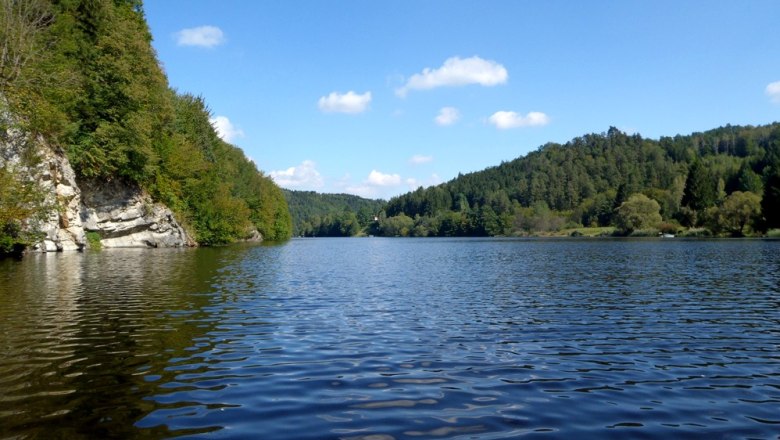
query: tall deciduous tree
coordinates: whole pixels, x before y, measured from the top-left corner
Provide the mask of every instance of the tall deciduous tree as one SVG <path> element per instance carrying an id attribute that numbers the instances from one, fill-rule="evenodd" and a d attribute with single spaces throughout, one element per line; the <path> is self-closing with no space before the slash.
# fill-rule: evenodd
<path id="1" fill-rule="evenodd" d="M 634 231 L 653 227 L 659 224 L 662 220 L 660 213 L 660 206 L 656 201 L 649 198 L 643 194 L 634 194 L 629 197 L 627 201 L 623 202 L 617 210 L 615 220 L 617 228 L 625 233 L 630 233 Z"/>
<path id="2" fill-rule="evenodd" d="M 721 227 L 729 232 L 733 235 L 742 236 L 747 225 L 752 226 L 759 218 L 761 210 L 761 196 L 751 192 L 736 191 L 725 198 L 722 205 L 718 210 L 718 222 Z"/>
<path id="3" fill-rule="evenodd" d="M 7 92 L 12 86 L 17 88 L 18 82 L 28 79 L 23 76 L 24 69 L 42 52 L 40 34 L 52 22 L 53 17 L 47 3 L 41 0 L 2 0 L 0 4 L 0 92 Z"/>

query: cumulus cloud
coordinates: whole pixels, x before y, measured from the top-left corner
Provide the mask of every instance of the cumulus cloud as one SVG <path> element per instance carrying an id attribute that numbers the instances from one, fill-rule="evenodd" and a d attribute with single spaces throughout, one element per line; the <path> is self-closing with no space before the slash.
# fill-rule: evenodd
<path id="1" fill-rule="evenodd" d="M 414 155 L 409 159 L 409 163 L 416 165 L 424 164 L 433 161 L 433 156 L 421 155 L 417 154 L 419 155 Z"/>
<path id="2" fill-rule="evenodd" d="M 208 48 L 214 47 L 223 44 L 226 40 L 223 32 L 219 27 L 206 25 L 198 27 L 182 29 L 175 34 L 178 46 L 192 46 Z"/>
<path id="3" fill-rule="evenodd" d="M 429 178 L 421 180 L 416 178 L 408 178 L 404 181 L 410 190 L 414 190 L 420 187 L 428 187 L 437 185 L 441 183 L 441 179 L 438 175 L 434 173 Z"/>
<path id="4" fill-rule="evenodd" d="M 780 104 L 780 81 L 776 81 L 771 83 L 766 86 L 765 92 L 772 102 Z"/>
<path id="5" fill-rule="evenodd" d="M 321 188 L 324 184 L 323 178 L 316 168 L 316 163 L 310 160 L 305 160 L 298 166 L 291 167 L 285 170 L 271 171 L 268 175 L 279 185 L 288 188 Z"/>
<path id="6" fill-rule="evenodd" d="M 354 114 L 363 112 L 367 110 L 372 98 L 371 92 L 366 92 L 362 94 L 358 94 L 352 91 L 343 94 L 337 92 L 333 92 L 326 96 L 321 97 L 318 102 L 318 106 L 321 111 L 328 113 L 333 113 L 333 112 Z"/>
<path id="7" fill-rule="evenodd" d="M 463 59 L 456 57 L 448 58 L 440 68 L 424 68 L 422 72 L 412 75 L 405 85 L 395 90 L 398 96 L 403 97 L 411 90 L 423 90 L 446 86 L 460 86 L 472 84 L 478 84 L 484 86 L 493 86 L 506 83 L 508 76 L 507 70 L 503 65 L 491 60 L 485 60 L 477 56 Z"/>
<path id="8" fill-rule="evenodd" d="M 229 143 L 238 138 L 244 137 L 244 132 L 239 128 L 232 124 L 232 123 L 226 116 L 217 116 L 210 119 L 210 122 L 220 138 Z"/>
<path id="9" fill-rule="evenodd" d="M 342 190 L 346 193 L 355 195 L 366 198 L 377 198 L 378 194 L 377 188 L 366 185 L 347 185 L 342 187 Z"/>
<path id="10" fill-rule="evenodd" d="M 432 174 L 429 178 L 419 179 L 413 177 L 403 178 L 398 174 L 386 174 L 373 169 L 366 179 L 359 183 L 352 183 L 349 175 L 345 175 L 342 179 L 335 183 L 335 187 L 346 193 L 356 195 L 367 198 L 389 198 L 408 188 L 408 190 L 413 190 L 421 186 L 427 187 L 441 183 L 441 179 L 437 174 Z"/>
<path id="11" fill-rule="evenodd" d="M 440 109 L 440 110 L 438 115 L 434 119 L 436 123 L 441 126 L 446 126 L 451 125 L 458 121 L 460 117 L 460 114 L 457 108 L 451 107 L 444 107 Z"/>
<path id="12" fill-rule="evenodd" d="M 365 183 L 369 185 L 376 186 L 397 186 L 401 184 L 401 176 L 397 174 L 385 174 L 380 172 L 376 170 L 372 170 L 369 175 Z"/>
<path id="13" fill-rule="evenodd" d="M 498 111 L 489 117 L 488 122 L 494 125 L 499 129 L 507 129 L 531 126 L 542 126 L 548 124 L 550 119 L 547 115 L 541 112 L 530 112 L 524 116 L 512 111 Z"/>

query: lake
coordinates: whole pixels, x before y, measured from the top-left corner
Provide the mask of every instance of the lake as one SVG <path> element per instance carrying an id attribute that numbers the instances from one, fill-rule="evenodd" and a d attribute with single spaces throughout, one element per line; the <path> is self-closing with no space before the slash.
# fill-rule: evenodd
<path id="1" fill-rule="evenodd" d="M 284 244 L 194 249 L 127 250 L 28 256 L 21 261 L 0 260 L 0 438 L 164 438 L 353 439 L 378 440 L 424 438 L 490 439 L 505 438 L 780 438 L 780 240 L 592 239 L 426 239 L 356 238 L 350 239 L 296 239 Z"/>

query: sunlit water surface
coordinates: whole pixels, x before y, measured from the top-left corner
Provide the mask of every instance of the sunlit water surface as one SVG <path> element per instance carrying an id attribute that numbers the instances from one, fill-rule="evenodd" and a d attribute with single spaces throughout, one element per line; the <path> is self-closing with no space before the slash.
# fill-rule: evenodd
<path id="1" fill-rule="evenodd" d="M 297 239 L 282 245 L 179 250 L 117 250 L 83 254 L 31 255 L 20 261 L 0 261 L 0 438 L 156 438 L 161 437 L 294 439 L 509 438 L 778 438 L 780 434 L 780 241 L 405 239 Z"/>

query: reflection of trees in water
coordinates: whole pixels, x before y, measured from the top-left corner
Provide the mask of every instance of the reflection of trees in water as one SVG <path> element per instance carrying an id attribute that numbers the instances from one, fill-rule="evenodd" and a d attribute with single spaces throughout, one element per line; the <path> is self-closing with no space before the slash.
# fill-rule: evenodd
<path id="1" fill-rule="evenodd" d="M 113 250 L 99 253 L 32 255 L 20 262 L 3 263 L 0 269 L 0 347 L 3 353 L 0 363 L 0 376 L 17 378 L 0 384 L 0 434 L 22 434 L 52 438 L 80 436 L 95 437 L 125 437 L 139 434 L 133 423 L 159 405 L 143 398 L 158 394 L 158 384 L 174 379 L 150 380 L 165 375 L 165 368 L 173 357 L 191 356 L 194 342 L 214 329 L 208 308 L 216 292 L 213 283 L 221 270 L 244 256 L 246 248 L 203 249 Z M 159 428 L 156 433 L 163 436 L 166 430 Z"/>

